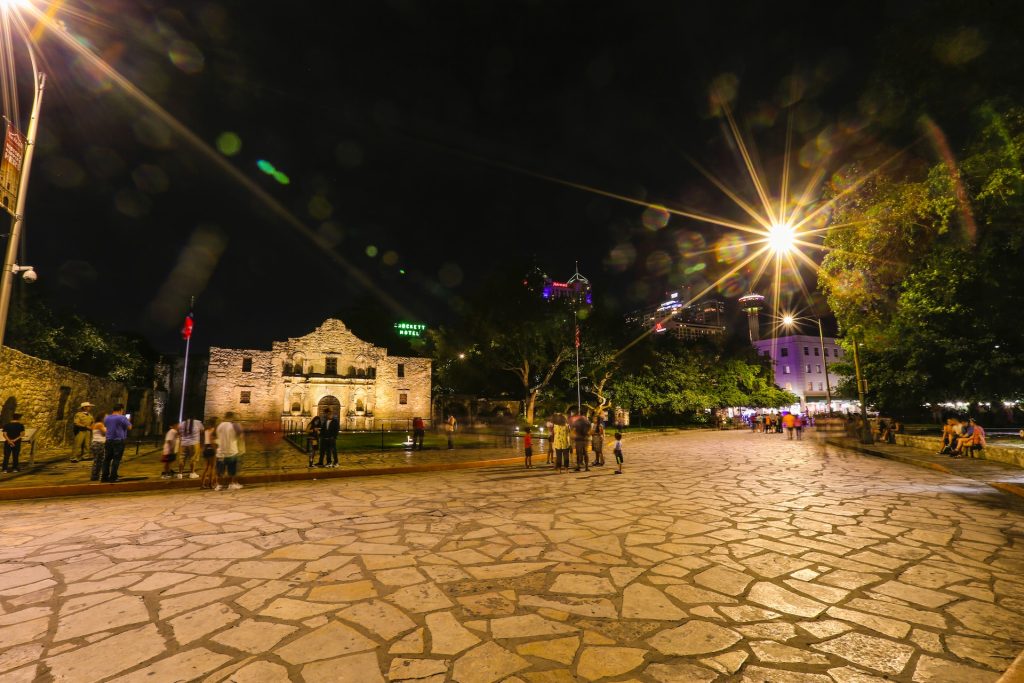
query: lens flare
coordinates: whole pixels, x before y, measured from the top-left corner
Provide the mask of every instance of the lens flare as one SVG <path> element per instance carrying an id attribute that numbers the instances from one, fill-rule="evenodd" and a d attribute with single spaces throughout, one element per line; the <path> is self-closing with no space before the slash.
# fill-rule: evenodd
<path id="1" fill-rule="evenodd" d="M 790 252 L 794 249 L 796 242 L 796 234 L 792 225 L 788 223 L 774 223 L 768 230 L 768 242 L 773 252 L 778 255 L 786 254 Z"/>

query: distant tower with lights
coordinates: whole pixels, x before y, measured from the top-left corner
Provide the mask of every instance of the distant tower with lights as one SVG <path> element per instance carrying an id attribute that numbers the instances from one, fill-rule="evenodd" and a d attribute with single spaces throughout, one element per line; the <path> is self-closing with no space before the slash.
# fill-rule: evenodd
<path id="1" fill-rule="evenodd" d="M 765 297 L 755 293 L 750 293 L 740 298 L 739 302 L 741 309 L 747 313 L 749 334 L 751 343 L 757 342 L 760 338 L 760 323 L 759 314 L 763 310 L 764 306 Z"/>

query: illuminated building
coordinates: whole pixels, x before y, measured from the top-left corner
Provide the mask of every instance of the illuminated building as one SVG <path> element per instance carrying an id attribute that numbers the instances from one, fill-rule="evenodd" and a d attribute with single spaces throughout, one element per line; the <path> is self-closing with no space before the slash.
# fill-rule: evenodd
<path id="1" fill-rule="evenodd" d="M 717 300 L 705 300 L 685 306 L 678 292 L 672 292 L 667 300 L 657 306 L 636 311 L 626 316 L 627 324 L 638 328 L 651 330 L 656 333 L 666 333 L 681 339 L 703 339 L 724 337 L 726 329 L 724 322 L 725 312 L 725 303 Z"/>
<path id="2" fill-rule="evenodd" d="M 773 361 L 775 382 L 778 386 L 795 394 L 799 400 L 799 405 L 790 406 L 790 410 L 813 414 L 827 411 L 826 377 L 824 369 L 828 368 L 828 380 L 834 392 L 841 378 L 832 371 L 833 365 L 843 359 L 843 351 L 833 337 L 824 337 L 822 343 L 817 335 L 790 335 L 754 341 L 753 345 L 759 354 L 770 357 Z M 833 393 L 833 409 L 841 413 L 854 406 L 849 401 L 835 398 Z M 823 345 L 825 357 L 820 354 Z"/>
<path id="3" fill-rule="evenodd" d="M 589 280 L 579 273 L 578 266 L 576 272 L 565 282 L 559 282 L 545 276 L 543 283 L 542 294 L 543 298 L 549 301 L 553 301 L 565 299 L 580 304 L 592 305 L 592 290 Z"/>

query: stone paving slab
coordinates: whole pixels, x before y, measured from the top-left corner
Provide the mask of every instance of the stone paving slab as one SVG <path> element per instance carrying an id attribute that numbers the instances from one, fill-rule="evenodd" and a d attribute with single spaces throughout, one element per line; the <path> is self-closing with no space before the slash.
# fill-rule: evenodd
<path id="1" fill-rule="evenodd" d="M 6 502 L 0 520 L 0 679 L 77 681 L 422 681 L 470 683 L 741 681 L 903 682 L 996 681 L 1024 645 L 1024 512 L 1020 501 L 977 482 L 816 443 L 736 431 L 693 433 L 628 442 L 623 476 L 601 467 L 580 475 L 513 466 L 285 484 L 222 492 L 166 491 L 159 494 Z"/>
<path id="2" fill-rule="evenodd" d="M 860 452 L 918 466 L 984 483 L 1016 496 L 1024 498 L 1024 469 L 1011 464 L 978 458 L 953 458 L 919 448 L 880 443 L 870 444 L 862 444 L 855 439 L 828 439 L 829 443 Z"/>

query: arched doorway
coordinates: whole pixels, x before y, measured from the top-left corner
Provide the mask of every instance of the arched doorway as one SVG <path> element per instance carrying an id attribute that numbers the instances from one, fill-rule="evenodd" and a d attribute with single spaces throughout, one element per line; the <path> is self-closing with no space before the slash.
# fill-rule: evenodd
<path id="1" fill-rule="evenodd" d="M 330 411 L 332 417 L 340 417 L 340 413 L 341 405 L 339 399 L 331 395 L 324 396 L 320 401 L 319 400 L 317 414 L 323 416 L 328 411 Z"/>

